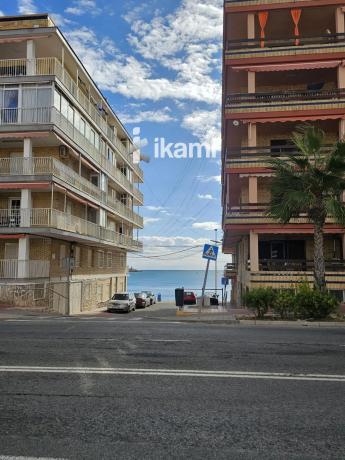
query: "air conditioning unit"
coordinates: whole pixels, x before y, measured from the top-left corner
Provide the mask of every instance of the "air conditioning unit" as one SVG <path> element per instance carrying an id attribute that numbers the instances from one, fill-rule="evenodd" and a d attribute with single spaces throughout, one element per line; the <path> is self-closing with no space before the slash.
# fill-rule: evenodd
<path id="1" fill-rule="evenodd" d="M 67 159 L 69 156 L 69 152 L 67 146 L 63 145 L 60 145 L 59 148 L 59 154 L 60 158 L 65 159 Z"/>

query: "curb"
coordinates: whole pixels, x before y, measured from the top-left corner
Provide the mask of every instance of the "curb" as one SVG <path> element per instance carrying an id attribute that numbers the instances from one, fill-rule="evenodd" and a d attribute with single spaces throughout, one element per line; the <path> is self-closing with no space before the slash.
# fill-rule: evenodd
<path id="1" fill-rule="evenodd" d="M 345 322 L 323 322 L 301 321 L 272 321 L 268 320 L 268 321 L 263 320 L 258 321 L 254 320 L 237 320 L 242 325 L 268 326 L 287 326 L 310 327 L 338 327 L 345 328 Z"/>

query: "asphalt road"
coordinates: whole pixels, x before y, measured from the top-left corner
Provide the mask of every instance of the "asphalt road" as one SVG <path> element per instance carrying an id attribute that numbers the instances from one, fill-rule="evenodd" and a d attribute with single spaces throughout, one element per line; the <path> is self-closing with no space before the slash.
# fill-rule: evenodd
<path id="1" fill-rule="evenodd" d="M 345 328 L 308 328 L 228 326 L 160 321 L 138 314 L 130 316 L 121 315 L 75 318 L 29 318 L 0 321 L 0 458 L 33 457 L 76 459 L 213 459 L 345 459 Z"/>

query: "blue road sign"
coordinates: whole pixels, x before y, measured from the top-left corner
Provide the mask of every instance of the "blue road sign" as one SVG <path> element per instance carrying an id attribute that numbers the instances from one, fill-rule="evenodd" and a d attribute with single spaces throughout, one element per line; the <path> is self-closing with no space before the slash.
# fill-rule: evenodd
<path id="1" fill-rule="evenodd" d="M 219 249 L 218 246 L 214 246 L 209 244 L 205 244 L 204 247 L 203 254 L 202 256 L 204 259 L 216 261 L 217 260 L 218 252 Z"/>
<path id="2" fill-rule="evenodd" d="M 225 277 L 222 277 L 221 280 L 221 284 L 225 286 L 227 286 L 229 283 L 229 279 Z"/>

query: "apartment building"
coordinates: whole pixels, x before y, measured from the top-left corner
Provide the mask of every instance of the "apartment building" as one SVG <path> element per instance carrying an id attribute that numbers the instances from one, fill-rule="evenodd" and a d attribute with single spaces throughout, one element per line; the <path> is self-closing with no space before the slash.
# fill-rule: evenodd
<path id="1" fill-rule="evenodd" d="M 48 298 L 51 308 L 64 312 L 72 312 L 94 307 L 101 302 L 107 300 L 113 292 L 125 290 L 127 285 L 127 252 L 143 250 L 138 238 L 138 232 L 143 226 L 143 220 L 138 211 L 144 200 L 138 185 L 143 182 L 143 173 L 138 164 L 138 151 L 131 138 L 63 35 L 47 14 L 0 18 L 0 298 L 3 303 L 46 306 Z"/>
<path id="2" fill-rule="evenodd" d="M 290 140 L 292 133 L 300 124 L 307 123 L 318 126 L 327 133 L 327 141 L 324 147 L 325 155 L 333 143 L 345 135 L 345 33 L 344 20 L 345 2 L 340 0 L 225 0 L 224 11 L 223 131 L 222 191 L 224 242 L 224 252 L 232 255 L 232 262 L 225 267 L 225 275 L 232 280 L 232 302 L 240 305 L 242 293 L 247 289 L 260 286 L 271 286 L 277 288 L 290 288 L 302 280 L 313 281 L 313 228 L 304 214 L 284 226 L 267 216 L 267 205 L 270 200 L 271 173 L 267 160 L 273 157 L 283 157 L 288 153 L 297 153 Z M 328 218 L 325 230 L 326 279 L 328 288 L 342 300 L 345 288 L 345 229 Z"/>

